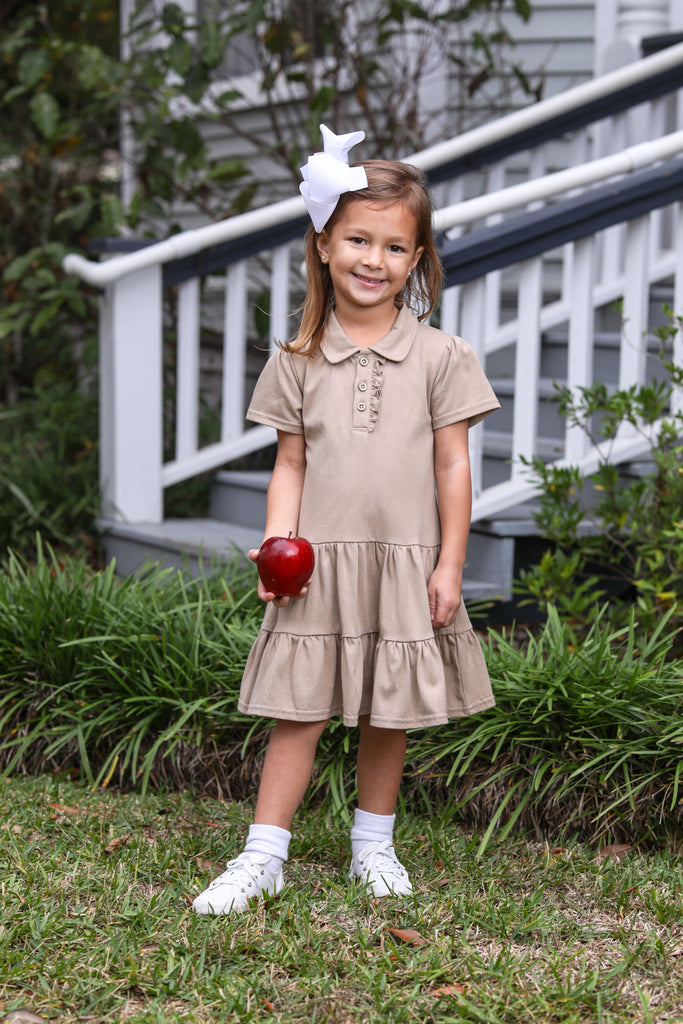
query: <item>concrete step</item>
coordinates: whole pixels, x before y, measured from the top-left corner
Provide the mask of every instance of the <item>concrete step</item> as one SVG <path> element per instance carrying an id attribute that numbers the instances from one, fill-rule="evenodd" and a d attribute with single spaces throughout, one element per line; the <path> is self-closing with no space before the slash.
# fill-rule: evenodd
<path id="1" fill-rule="evenodd" d="M 117 573 L 123 577 L 142 571 L 151 564 L 162 564 L 166 568 L 183 569 L 192 579 L 216 569 L 239 553 L 245 554 L 251 548 L 258 548 L 262 539 L 262 530 L 254 530 L 239 524 L 210 519 L 187 519 L 183 520 L 168 520 L 160 524 L 105 522 L 101 523 L 107 562 L 115 557 Z M 477 579 L 470 573 L 463 585 L 463 594 L 466 601 L 491 600 L 501 599 L 502 591 L 498 581 L 489 578 Z"/>
<path id="2" fill-rule="evenodd" d="M 115 557 L 119 575 L 128 575 L 138 572 L 151 563 L 184 570 L 193 577 L 213 570 L 239 553 L 245 553 L 261 543 L 265 518 L 265 495 L 269 474 L 261 472 L 256 474 L 226 472 L 216 489 L 217 495 L 212 500 L 213 507 L 240 509 L 246 522 L 225 521 L 215 518 L 165 520 L 162 524 L 105 522 L 101 524 L 107 561 Z M 515 617 L 517 610 L 512 593 L 512 581 L 519 577 L 521 569 L 540 560 L 548 543 L 539 535 L 534 517 L 535 503 L 529 502 L 514 507 L 492 519 L 473 522 L 470 533 L 463 590 L 466 601 L 494 601 L 499 616 Z M 641 460 L 623 468 L 624 474 L 636 475 L 651 471 L 651 462 Z"/>
<path id="3" fill-rule="evenodd" d="M 272 472 L 268 471 L 220 471 L 213 477 L 210 495 L 209 514 L 212 519 L 235 523 L 261 531 L 265 526 L 266 502 L 266 493 Z"/>
<path id="4" fill-rule="evenodd" d="M 209 509 L 210 518 L 263 529 L 265 525 L 265 496 L 270 477 L 270 470 L 255 470 L 233 471 L 227 470 L 216 473 L 212 481 Z M 485 488 L 509 479 L 512 454 L 512 436 L 504 430 L 491 430 L 486 425 L 484 433 L 484 453 L 482 483 Z M 545 462 L 561 458 L 565 452 L 563 438 L 539 437 L 537 441 L 537 452 Z M 501 414 L 497 414 L 490 422 L 495 422 Z"/>
<path id="5" fill-rule="evenodd" d="M 567 379 L 567 335 L 568 326 L 564 324 L 545 331 L 542 338 L 540 371 L 542 377 L 561 382 Z M 593 375 L 596 380 L 617 380 L 620 337 L 618 330 L 605 330 L 594 333 Z M 487 356 L 486 367 L 489 378 L 513 379 L 515 371 L 515 346 L 509 345 Z"/>
<path id="6" fill-rule="evenodd" d="M 468 594 L 476 590 L 476 596 L 508 601 L 511 596 L 511 582 L 520 558 L 520 540 L 524 540 L 521 548 L 529 548 L 529 538 L 537 537 L 532 507 L 524 504 L 493 520 L 473 524 L 468 548 L 466 577 Z M 216 475 L 212 486 L 211 515 L 218 519 L 227 516 L 244 528 L 265 527 L 265 496 L 270 474 L 262 472 L 256 473 L 224 471 Z M 506 479 L 510 474 L 503 460 L 510 457 L 510 441 L 502 433 L 498 439 L 499 449 L 498 465 L 502 467 L 501 478 Z M 550 441 L 543 446 L 548 458 L 558 457 L 558 452 Z"/>
<path id="7" fill-rule="evenodd" d="M 537 430 L 541 438 L 560 441 L 564 439 L 565 429 L 565 422 L 559 414 L 557 406 L 557 392 L 554 380 L 546 377 L 539 380 L 539 396 Z M 494 431 L 498 434 L 512 434 L 515 396 L 514 391 L 514 380 L 510 378 L 493 378 L 490 382 L 502 406 L 491 421 Z"/>
<path id="8" fill-rule="evenodd" d="M 212 565 L 224 563 L 237 554 L 259 546 L 262 540 L 262 530 L 250 528 L 241 524 L 227 523 L 212 519 L 170 519 L 158 524 L 142 522 L 128 523 L 102 522 L 101 526 L 107 562 L 115 557 L 117 574 L 126 576 L 139 571 L 148 563 L 162 563 L 168 567 L 185 570 L 194 577 L 210 570 Z"/>

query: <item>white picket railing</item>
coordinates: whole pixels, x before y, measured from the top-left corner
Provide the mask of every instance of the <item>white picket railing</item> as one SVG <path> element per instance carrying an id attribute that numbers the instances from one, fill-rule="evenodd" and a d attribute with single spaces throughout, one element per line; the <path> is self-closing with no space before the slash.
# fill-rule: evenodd
<path id="1" fill-rule="evenodd" d="M 291 332 L 287 319 L 293 292 L 301 291 L 300 242 L 289 242 L 252 260 L 233 262 L 225 273 L 221 440 L 199 447 L 199 376 L 203 295 L 199 277 L 185 281 L 177 287 L 176 451 L 173 459 L 163 463 L 163 266 L 173 260 L 289 222 L 305 211 L 299 197 L 170 238 L 138 251 L 99 263 L 72 254 L 65 259 L 65 269 L 104 289 L 101 318 L 101 477 L 104 519 L 159 523 L 163 517 L 163 488 L 222 465 L 272 443 L 275 431 L 265 427 L 244 428 L 246 350 L 256 278 L 263 289 L 264 256 L 268 257 L 271 319 L 270 346 Z M 641 382 L 645 369 L 642 338 L 647 327 L 648 299 L 652 284 L 672 283 L 675 309 L 683 311 L 683 232 L 678 208 L 669 207 L 551 252 L 552 261 L 537 256 L 520 264 L 516 282 L 500 270 L 445 292 L 440 326 L 469 340 L 485 363 L 488 355 L 510 345 L 515 347 L 514 402 L 510 479 L 485 488 L 481 473 L 485 436 L 483 426 L 473 431 L 474 519 L 490 516 L 531 495 L 533 489 L 522 475 L 520 458 L 534 456 L 538 446 L 538 402 L 542 387 L 539 362 L 542 332 L 566 322 L 569 335 L 568 383 L 576 388 L 591 382 L 595 309 L 622 299 L 628 330 L 621 342 L 620 385 Z M 571 138 L 546 143 L 531 154 L 528 163 L 537 177 L 523 184 L 503 187 L 519 173 L 520 158 L 510 158 L 437 187 L 442 206 L 435 216 L 436 226 L 451 236 L 518 211 L 683 152 L 683 109 L 676 92 L 637 110 L 577 131 Z M 683 63 L 683 44 L 407 159 L 430 171 L 624 86 L 640 82 Z M 570 430 L 559 447 L 562 455 L 589 468 L 599 453 L 587 450 L 577 433 Z M 611 455 L 618 460 L 640 454 L 646 442 L 633 437 L 621 439 Z M 555 294 L 545 298 L 550 262 Z M 663 126 L 672 130 L 660 139 Z M 677 340 L 676 358 L 683 356 Z"/>

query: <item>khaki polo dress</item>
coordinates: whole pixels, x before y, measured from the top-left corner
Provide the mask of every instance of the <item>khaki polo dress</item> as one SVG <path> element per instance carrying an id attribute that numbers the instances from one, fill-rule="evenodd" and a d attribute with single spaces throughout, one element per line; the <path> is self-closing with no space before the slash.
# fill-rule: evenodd
<path id="1" fill-rule="evenodd" d="M 348 726 L 367 714 L 373 726 L 399 729 L 435 725 L 491 707 L 494 701 L 483 654 L 462 603 L 451 627 L 432 629 L 426 585 L 439 557 L 440 531 L 433 466 L 433 430 L 466 419 L 471 427 L 500 406 L 471 348 L 464 341 L 422 324 L 403 306 L 389 334 L 366 350 L 351 343 L 332 313 L 320 355 L 312 357 L 278 351 L 269 360 L 258 381 L 248 413 L 248 419 L 305 436 L 307 462 L 298 533 L 312 543 L 317 561 L 307 597 L 279 609 L 269 604 L 245 670 L 238 707 L 245 713 L 297 721 L 315 721 L 341 715 Z"/>

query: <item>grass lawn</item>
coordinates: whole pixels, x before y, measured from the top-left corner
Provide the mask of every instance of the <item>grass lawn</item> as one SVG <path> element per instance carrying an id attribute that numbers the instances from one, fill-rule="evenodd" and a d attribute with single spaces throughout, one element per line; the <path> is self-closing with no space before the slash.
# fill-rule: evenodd
<path id="1" fill-rule="evenodd" d="M 642 855 L 631 849 L 621 860 L 582 845 L 550 847 L 518 837 L 476 859 L 478 839 L 443 816 L 401 813 L 396 842 L 415 884 L 414 898 L 375 901 L 347 882 L 347 824 L 318 809 L 299 813 L 283 893 L 237 917 L 205 919 L 189 911 L 191 899 L 239 848 L 252 812 L 248 805 L 193 800 L 188 794 L 146 795 L 91 790 L 46 775 L 0 781 L 1 856 L 0 1007 L 10 1021 L 197 1022 L 355 1022 L 587 1022 L 683 1022 L 683 883 L 680 859 L 674 852 Z"/>

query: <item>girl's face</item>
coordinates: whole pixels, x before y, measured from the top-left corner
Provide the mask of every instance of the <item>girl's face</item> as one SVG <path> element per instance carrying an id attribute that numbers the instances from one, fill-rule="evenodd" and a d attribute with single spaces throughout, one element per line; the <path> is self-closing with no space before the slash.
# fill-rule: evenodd
<path id="1" fill-rule="evenodd" d="M 374 205 L 362 200 L 353 200 L 347 204 L 329 232 L 325 228 L 317 238 L 317 248 L 321 259 L 329 264 L 338 314 L 356 314 L 362 310 L 380 312 L 395 307 L 395 299 L 403 287 L 409 274 L 419 261 L 424 248 L 416 246 L 417 223 L 415 215 L 401 202 L 385 205 Z"/>

